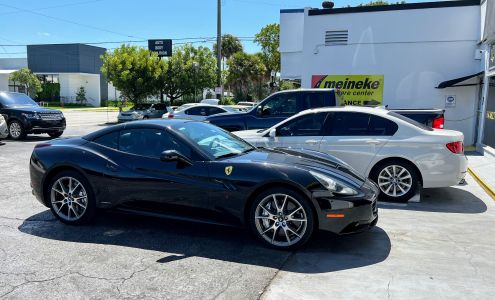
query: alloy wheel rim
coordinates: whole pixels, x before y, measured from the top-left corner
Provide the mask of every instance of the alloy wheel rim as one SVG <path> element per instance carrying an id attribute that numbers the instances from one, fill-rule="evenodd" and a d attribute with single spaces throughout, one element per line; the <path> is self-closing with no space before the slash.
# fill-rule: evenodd
<path id="1" fill-rule="evenodd" d="M 401 166 L 397 165 L 391 165 L 386 167 L 379 173 L 378 180 L 378 186 L 382 192 L 389 196 L 395 197 L 399 197 L 405 195 L 412 187 L 412 177 L 409 171 L 405 168 Z"/>
<path id="2" fill-rule="evenodd" d="M 289 195 L 283 194 L 271 194 L 263 199 L 256 208 L 255 213 L 255 224 L 259 234 L 269 243 L 276 246 L 286 247 L 297 243 L 304 235 L 307 229 L 307 214 L 299 201 Z"/>
<path id="3" fill-rule="evenodd" d="M 83 185 L 76 179 L 72 177 L 61 177 L 52 185 L 51 194 L 51 203 L 56 214 L 63 219 L 69 221 L 75 221 L 80 219 L 84 214 L 87 208 L 88 200 L 86 191 Z"/>
<path id="4" fill-rule="evenodd" d="M 10 124 L 10 128 L 9 129 L 11 137 L 16 138 L 18 138 L 21 134 L 21 129 L 20 125 L 16 122 L 14 122 Z"/>

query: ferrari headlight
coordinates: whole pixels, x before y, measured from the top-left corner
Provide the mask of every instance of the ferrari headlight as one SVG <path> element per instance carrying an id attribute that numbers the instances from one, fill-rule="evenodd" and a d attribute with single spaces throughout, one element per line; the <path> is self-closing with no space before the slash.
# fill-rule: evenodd
<path id="1" fill-rule="evenodd" d="M 343 183 L 323 174 L 316 172 L 310 171 L 310 174 L 314 176 L 323 186 L 333 193 L 347 196 L 354 195 L 358 194 L 358 192 L 354 189 L 350 187 Z"/>

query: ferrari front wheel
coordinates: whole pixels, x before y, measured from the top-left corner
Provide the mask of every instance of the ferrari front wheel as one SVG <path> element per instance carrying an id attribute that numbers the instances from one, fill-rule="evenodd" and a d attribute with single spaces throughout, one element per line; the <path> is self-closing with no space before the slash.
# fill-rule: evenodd
<path id="1" fill-rule="evenodd" d="M 306 243 L 310 238 L 313 232 L 314 224 L 314 213 L 305 197 L 299 193 L 288 189 L 282 188 L 267 190 L 256 197 L 251 208 L 250 217 L 251 228 L 256 237 L 264 243 L 269 246 L 280 249 L 295 249 L 300 247 Z"/>

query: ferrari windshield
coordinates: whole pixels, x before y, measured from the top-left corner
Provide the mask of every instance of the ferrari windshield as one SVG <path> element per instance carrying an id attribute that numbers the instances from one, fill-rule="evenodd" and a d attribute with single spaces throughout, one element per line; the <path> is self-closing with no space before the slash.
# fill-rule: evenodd
<path id="1" fill-rule="evenodd" d="M 7 107 L 24 106 L 38 106 L 38 104 L 25 94 L 21 93 L 10 93 L 0 92 L 0 103 L 5 106 Z"/>
<path id="2" fill-rule="evenodd" d="M 197 145 L 206 152 L 217 159 L 238 155 L 254 149 L 250 144 L 222 129 L 207 123 L 195 122 L 185 122 L 173 126 L 173 128 Z"/>

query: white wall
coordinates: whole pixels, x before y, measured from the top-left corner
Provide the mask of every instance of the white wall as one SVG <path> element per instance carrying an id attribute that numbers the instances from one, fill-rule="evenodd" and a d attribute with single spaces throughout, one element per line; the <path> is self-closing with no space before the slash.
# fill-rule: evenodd
<path id="1" fill-rule="evenodd" d="M 60 73 L 59 75 L 60 89 L 60 96 L 65 97 L 71 101 L 69 102 L 75 102 L 76 93 L 81 86 L 85 87 L 86 93 L 87 103 L 94 106 L 100 106 L 101 99 L 100 92 L 100 79 L 98 74 L 69 73 Z"/>
<path id="2" fill-rule="evenodd" d="M 121 95 L 120 91 L 119 91 L 110 83 L 108 83 L 108 99 L 111 100 L 119 100 Z"/>
<path id="3" fill-rule="evenodd" d="M 298 44 L 286 45 L 292 40 L 281 41 L 282 63 L 282 77 L 295 76 L 294 71 L 299 68 L 303 87 L 311 87 L 311 75 L 366 74 L 384 74 L 384 105 L 394 108 L 445 108 L 445 95 L 456 95 L 457 106 L 446 110 L 446 127 L 463 131 L 467 145 L 474 142 L 475 114 L 478 101 L 478 87 L 461 87 L 442 89 L 435 88 L 440 82 L 476 73 L 483 69 L 481 61 L 475 59 L 475 51 L 480 38 L 480 6 L 459 7 L 405 10 L 308 16 L 306 11 L 304 15 L 303 47 L 300 61 L 293 60 L 294 52 L 284 52 L 285 49 L 297 49 Z M 349 36 L 348 45 L 336 46 L 324 46 L 325 34 L 329 30 L 348 30 Z M 285 38 L 282 33 L 298 22 L 288 22 L 291 17 L 299 21 L 299 14 L 285 14 L 281 13 L 281 39 Z M 300 66 L 288 66 L 291 62 Z M 283 72 L 290 69 L 290 75 Z"/>
<path id="4" fill-rule="evenodd" d="M 8 86 L 9 78 L 10 74 L 0 74 L 0 91 L 4 91 L 8 92 L 9 90 Z"/>

